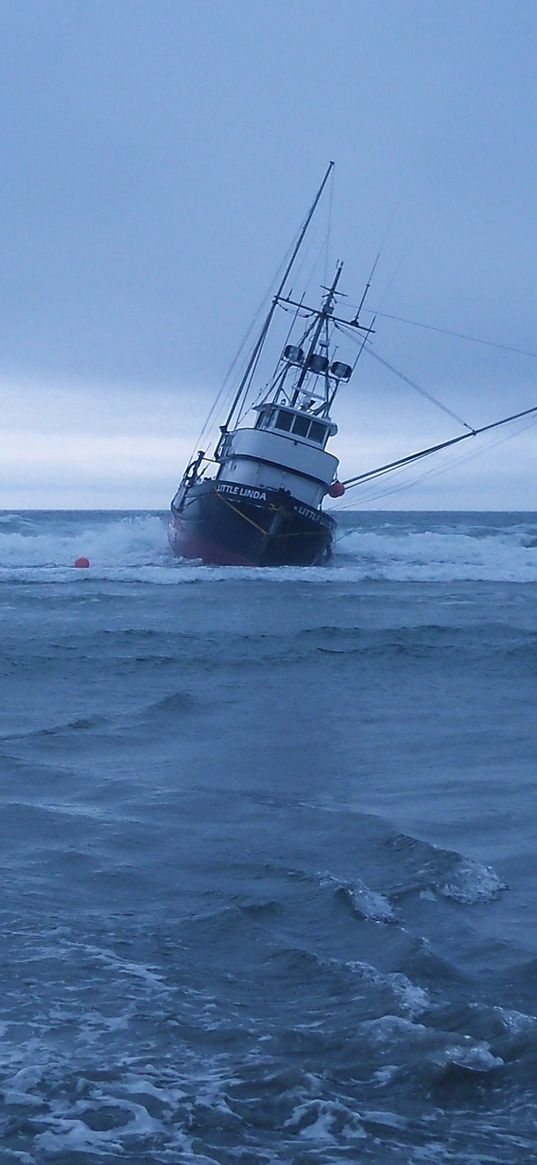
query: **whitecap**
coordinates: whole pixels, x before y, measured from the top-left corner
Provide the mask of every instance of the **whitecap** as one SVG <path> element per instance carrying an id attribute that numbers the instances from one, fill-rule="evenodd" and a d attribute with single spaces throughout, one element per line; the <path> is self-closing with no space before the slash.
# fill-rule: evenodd
<path id="1" fill-rule="evenodd" d="M 534 1029 L 537 1022 L 537 1016 L 532 1015 L 520 1012 L 516 1010 L 497 1006 L 494 1010 L 499 1017 L 505 1029 L 511 1034 L 516 1035 L 520 1035 Z"/>
<path id="2" fill-rule="evenodd" d="M 460 859 L 460 863 L 453 868 L 447 881 L 437 883 L 436 889 L 442 896 L 467 905 L 495 900 L 507 887 L 501 880 L 493 869 L 469 858 Z"/>
<path id="3" fill-rule="evenodd" d="M 412 983 L 404 974 L 397 972 L 383 973 L 365 962 L 351 961 L 346 964 L 351 970 L 359 973 L 361 978 L 380 986 L 385 986 L 391 989 L 403 1009 L 407 1012 L 408 1016 L 412 1019 L 421 1014 L 429 1008 L 430 1002 L 428 994 L 426 990 Z"/>
<path id="4" fill-rule="evenodd" d="M 366 1140 L 367 1135 L 359 1115 L 351 1111 L 339 1102 L 319 1099 L 309 1099 L 295 1106 L 291 1115 L 284 1123 L 284 1128 L 293 1129 L 304 1139 L 313 1141 L 334 1143 L 336 1139 Z"/>
<path id="5" fill-rule="evenodd" d="M 378 1044 L 386 1044 L 401 1040 L 416 1042 L 420 1042 L 428 1035 L 430 1030 L 424 1025 L 396 1015 L 386 1015 L 373 1019 L 363 1021 L 360 1026 L 363 1031 L 368 1033 Z"/>
<path id="6" fill-rule="evenodd" d="M 390 528 L 381 531 L 355 530 L 346 534 L 339 547 L 334 562 L 349 570 L 351 559 L 361 578 L 403 581 L 451 582 L 460 581 L 506 581 L 537 582 L 537 553 L 534 545 L 528 545 L 528 538 L 516 529 L 505 527 L 485 533 L 456 529 L 416 531 L 407 529 L 395 532 Z"/>
<path id="7" fill-rule="evenodd" d="M 353 906 L 357 913 L 369 920 L 386 923 L 396 921 L 396 913 L 389 899 L 378 891 L 373 890 L 358 879 L 346 888 Z"/>
<path id="8" fill-rule="evenodd" d="M 444 1048 L 439 1061 L 444 1065 L 451 1064 L 477 1072 L 488 1072 L 504 1065 L 503 1058 L 493 1055 L 487 1042 L 482 1042 L 469 1045 L 456 1045 Z"/>
<path id="9" fill-rule="evenodd" d="M 372 889 L 359 879 L 355 879 L 351 882 L 342 880 L 329 873 L 319 874 L 321 888 L 331 886 L 336 893 L 343 896 L 348 901 L 356 915 L 368 921 L 384 923 L 392 923 L 396 921 L 397 917 L 395 909 L 387 897 L 378 891 Z"/>

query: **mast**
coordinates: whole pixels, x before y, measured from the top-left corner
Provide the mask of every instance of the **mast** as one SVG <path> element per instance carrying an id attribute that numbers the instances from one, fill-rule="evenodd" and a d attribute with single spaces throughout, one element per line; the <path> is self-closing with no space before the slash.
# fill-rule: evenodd
<path id="1" fill-rule="evenodd" d="M 340 278 L 343 267 L 343 262 L 338 262 L 333 282 L 329 290 L 324 303 L 318 314 L 318 320 L 315 328 L 313 334 L 303 368 L 296 384 L 291 403 L 294 407 L 297 401 L 299 393 L 308 372 L 310 359 L 314 352 L 322 330 L 325 325 L 332 314 L 336 288 Z"/>
<path id="2" fill-rule="evenodd" d="M 334 162 L 330 161 L 320 186 L 302 227 L 278 288 L 273 298 L 267 315 L 258 338 L 249 359 L 225 422 L 221 429 L 222 437 L 227 433 L 234 413 L 263 347 L 274 313 L 307 231 L 329 177 L 334 167 Z"/>

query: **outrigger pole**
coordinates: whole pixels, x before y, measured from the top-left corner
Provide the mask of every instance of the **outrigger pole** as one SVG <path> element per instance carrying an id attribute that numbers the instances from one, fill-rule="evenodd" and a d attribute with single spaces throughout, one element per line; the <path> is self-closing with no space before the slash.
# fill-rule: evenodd
<path id="1" fill-rule="evenodd" d="M 381 476 L 404 466 L 425 458 L 461 442 L 498 428 L 524 417 L 537 413 L 537 405 L 531 408 L 509 416 L 487 425 L 470 431 L 451 439 L 427 448 L 344 481 L 343 483 L 347 489 Z"/>
<path id="2" fill-rule="evenodd" d="M 297 256 L 310 223 L 329 177 L 334 167 L 334 162 L 330 161 L 323 179 L 310 209 L 304 222 L 277 290 L 272 300 L 270 308 L 239 385 L 224 425 L 220 427 L 223 436 L 227 432 L 236 408 L 261 352 L 265 340 L 275 311 L 294 263 Z"/>

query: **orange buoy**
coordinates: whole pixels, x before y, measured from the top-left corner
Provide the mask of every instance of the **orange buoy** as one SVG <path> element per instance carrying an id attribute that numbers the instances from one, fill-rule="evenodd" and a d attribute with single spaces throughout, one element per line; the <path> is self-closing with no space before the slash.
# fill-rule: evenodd
<path id="1" fill-rule="evenodd" d="M 329 486 L 328 493 L 330 497 L 334 498 L 338 498 L 344 495 L 345 491 L 345 485 L 341 482 L 336 480 Z"/>
<path id="2" fill-rule="evenodd" d="M 90 562 L 88 558 L 84 556 L 79 556 L 74 562 L 74 567 L 79 568 L 87 568 L 90 566 Z"/>

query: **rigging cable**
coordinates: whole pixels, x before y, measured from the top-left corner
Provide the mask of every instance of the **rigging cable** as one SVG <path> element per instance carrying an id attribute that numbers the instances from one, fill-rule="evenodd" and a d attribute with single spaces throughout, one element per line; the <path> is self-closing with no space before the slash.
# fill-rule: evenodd
<path id="1" fill-rule="evenodd" d="M 488 443 L 483 447 L 438 467 L 432 467 L 410 480 L 403 480 L 388 488 L 382 488 L 375 492 L 366 492 L 361 495 L 361 501 L 370 502 L 402 492 L 412 488 L 428 478 L 438 476 L 489 452 L 494 448 L 514 438 L 537 424 L 537 416 L 521 425 L 513 432 Z M 353 502 L 337 506 L 337 512 L 344 510 L 349 510 L 353 509 Z M 393 473 L 404 473 L 404 466 Z"/>
<path id="2" fill-rule="evenodd" d="M 369 310 L 364 308 L 365 301 L 369 292 L 376 270 L 385 247 L 394 216 L 392 214 L 392 218 L 389 222 L 374 260 L 359 304 L 355 309 L 356 313 L 352 322 L 354 326 L 358 324 L 359 316 L 361 310 Z M 386 293 L 385 293 L 381 302 L 384 301 Z M 376 316 L 376 312 L 369 313 Z"/>
<path id="3" fill-rule="evenodd" d="M 359 357 L 365 348 L 366 353 L 393 373 L 398 378 L 432 403 L 451 418 L 468 430 L 470 434 L 474 433 L 475 429 L 456 413 L 450 409 L 436 398 L 429 392 L 410 378 L 400 370 L 386 360 L 373 350 L 369 343 L 366 344 L 367 336 L 361 342 Z M 357 337 L 352 333 L 347 331 L 338 324 L 335 325 L 339 330 L 343 330 L 345 334 L 350 335 L 355 342 L 359 342 Z"/>
<path id="4" fill-rule="evenodd" d="M 313 264 L 307 277 L 299 303 L 293 309 L 293 317 L 283 347 L 289 342 L 293 328 L 298 318 L 308 318 L 315 314 L 311 309 L 302 309 L 304 298 L 314 277 L 317 268 L 320 264 L 323 256 L 323 252 L 329 241 L 329 227 L 315 256 Z M 263 384 L 256 398 L 249 404 L 248 399 L 248 389 L 245 393 L 237 417 L 236 422 L 237 426 L 243 418 L 260 399 L 266 390 L 267 385 Z M 312 251 L 313 243 L 311 242 L 306 248 L 302 261 L 298 264 L 295 281 L 298 280 Z M 250 388 L 258 362 L 256 360 L 256 365 L 252 371 L 248 388 Z M 287 312 L 291 310 L 282 303 L 278 303 L 278 308 Z M 309 334 L 311 328 L 307 328 L 305 335 Z"/>
<path id="5" fill-rule="evenodd" d="M 222 437 L 228 432 L 234 414 L 248 388 L 252 370 L 257 364 L 259 356 L 264 346 L 276 308 L 277 307 L 307 231 L 334 165 L 334 161 L 330 161 L 314 200 L 303 223 L 299 234 L 278 285 L 260 334 L 255 344 L 235 394 L 227 416 L 221 429 Z"/>
<path id="6" fill-rule="evenodd" d="M 424 323 L 381 311 L 380 309 L 374 312 L 370 309 L 364 309 L 365 311 L 383 318 L 417 327 L 482 345 L 487 346 L 537 359 L 537 353 L 532 351 L 473 336 L 472 335 Z"/>
<path id="7" fill-rule="evenodd" d="M 381 255 L 391 223 L 389 224 L 385 236 L 375 260 L 359 306 L 354 308 L 356 313 L 353 322 L 353 326 L 359 326 L 359 313 L 365 301 L 373 275 Z M 368 329 L 364 331 L 356 358 L 352 366 L 352 373 L 356 369 L 365 347 L 369 340 L 369 333 L 373 332 L 377 317 L 377 312 L 374 313 Z M 401 259 L 394 272 L 381 298 L 381 307 L 384 302 L 395 279 L 401 266 L 403 259 Z M 342 333 L 348 335 L 357 343 L 359 342 L 355 333 Z M 337 390 L 337 386 L 330 399 L 329 408 L 331 408 Z M 344 331 L 336 322 L 335 324 L 336 329 Z"/>
<path id="8" fill-rule="evenodd" d="M 416 462 L 468 439 L 493 430 L 520 419 L 537 413 L 537 405 L 527 409 L 471 431 L 419 451 L 346 480 L 343 483 L 347 489 L 352 488 L 360 484 L 384 475 L 409 464 Z"/>
<path id="9" fill-rule="evenodd" d="M 196 451 L 200 446 L 204 438 L 210 431 L 210 427 L 216 412 L 220 406 L 225 406 L 230 399 L 234 388 L 234 384 L 231 379 L 241 357 L 262 313 L 271 297 L 272 289 L 277 283 L 289 259 L 300 233 L 299 231 L 292 241 L 279 264 L 271 282 L 260 303 L 235 355 L 232 360 L 225 375 L 220 388 L 202 428 L 197 441 L 194 446 L 189 461 L 193 458 Z"/>
<path id="10" fill-rule="evenodd" d="M 276 293 L 272 297 L 272 303 L 262 331 L 250 359 L 247 363 L 238 389 L 233 399 L 233 403 L 225 425 L 226 430 L 230 422 L 231 416 L 248 380 L 251 367 L 256 364 L 268 330 L 273 313 L 298 253 L 325 186 L 334 168 L 334 162 L 330 161 L 318 191 L 305 219 L 278 267 L 275 278 L 271 283 L 270 290 L 277 283 Z M 232 391 L 232 386 L 225 389 L 254 325 L 253 321 L 234 359 L 221 387 L 200 434 L 199 443 L 204 438 L 217 406 L 223 400 L 228 401 Z M 256 322 L 270 295 L 269 290 L 255 316 Z M 193 457 L 196 446 L 194 446 Z"/>
<path id="11" fill-rule="evenodd" d="M 329 194 L 327 220 L 327 228 L 324 243 L 324 283 L 326 284 L 328 280 L 329 252 L 330 248 L 333 217 L 334 192 L 335 180 L 335 167 L 332 171 L 329 183 Z"/>
<path id="12" fill-rule="evenodd" d="M 257 310 L 243 339 L 225 375 L 218 393 L 207 416 L 191 454 L 191 461 L 196 451 L 201 446 L 204 436 L 210 431 L 210 427 L 216 412 L 220 405 L 224 406 L 231 394 L 233 386 L 230 381 L 253 331 L 256 326 L 260 316 L 263 311 L 270 296 L 270 290 L 265 295 Z"/>
<path id="13" fill-rule="evenodd" d="M 442 411 L 460 424 L 472 434 L 476 431 L 474 428 L 425 389 L 419 385 L 373 350 L 370 346 L 366 346 L 366 353 L 391 371 L 395 376 L 414 389 L 421 395 L 435 405 Z"/>

